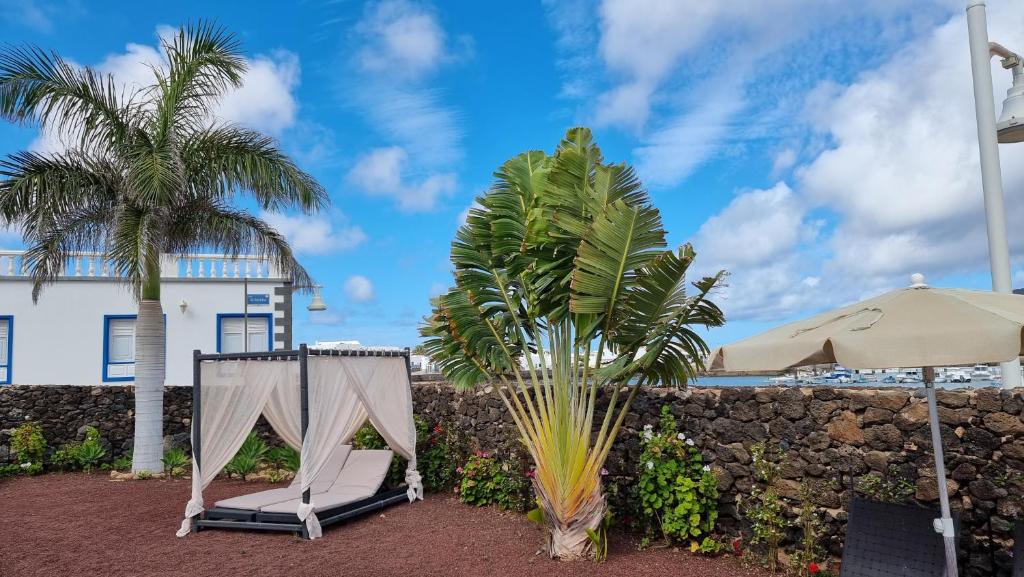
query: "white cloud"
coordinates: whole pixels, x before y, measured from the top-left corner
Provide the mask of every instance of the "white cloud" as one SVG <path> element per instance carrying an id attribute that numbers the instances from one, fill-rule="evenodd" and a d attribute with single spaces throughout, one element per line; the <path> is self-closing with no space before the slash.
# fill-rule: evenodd
<path id="1" fill-rule="evenodd" d="M 344 286 L 344 290 L 347 297 L 351 300 L 357 303 L 364 303 L 373 300 L 375 295 L 373 283 L 367 277 L 360 275 L 354 275 L 347 279 Z"/>
<path id="2" fill-rule="evenodd" d="M 801 191 L 812 201 L 836 213 L 840 220 L 830 244 L 835 254 L 828 267 L 858 277 L 903 278 L 913 272 L 947 274 L 984 267 L 988 262 L 969 56 L 965 43 L 966 23 L 960 14 L 911 43 L 878 69 L 865 73 L 848 87 L 822 89 L 832 98 L 812 100 L 811 121 L 834 144 L 798 171 Z M 1012 251 L 1024 250 L 1024 238 L 1012 224 L 1024 218 L 1024 148 L 1011 145 L 1000 148 Z M 1014 46 L 1024 46 L 1024 8 L 992 3 L 989 22 L 991 37 Z M 1010 82 L 1009 74 L 992 61 L 998 102 Z M 943 62 L 939 67 L 926 66 L 924 62 Z"/>
<path id="3" fill-rule="evenodd" d="M 218 115 L 223 119 L 272 134 L 280 134 L 286 129 L 294 125 L 298 110 L 298 104 L 293 93 L 300 81 L 300 66 L 298 56 L 291 52 L 279 49 L 268 55 L 259 55 L 249 60 L 243 86 L 239 89 L 228 93 L 220 104 Z"/>
<path id="4" fill-rule="evenodd" d="M 869 0 L 853 3 L 842 0 L 768 0 L 757 2 L 709 2 L 694 0 L 649 0 L 639 10 L 633 0 L 600 0 L 595 23 L 572 2 L 568 8 L 552 1 L 546 4 L 548 18 L 558 35 L 558 45 L 568 62 L 561 67 L 567 79 L 562 92 L 576 94 L 590 110 L 590 120 L 601 126 L 616 126 L 634 133 L 641 143 L 633 152 L 642 177 L 652 185 L 669 186 L 679 183 L 710 158 L 725 151 L 740 151 L 747 144 L 793 129 L 786 114 L 793 101 L 819 74 L 844 65 L 835 61 L 858 60 L 863 46 L 886 46 L 912 28 L 952 9 L 940 3 L 923 6 L 911 0 Z M 582 75 L 597 78 L 602 88 L 580 90 L 575 79 Z M 600 59 L 597 65 L 584 47 Z M 901 11 L 910 5 L 912 17 Z"/>
<path id="5" fill-rule="evenodd" d="M 797 158 L 797 151 L 792 148 L 785 148 L 777 153 L 774 157 L 772 164 L 772 173 L 773 177 L 776 177 L 793 166 L 796 162 Z"/>
<path id="6" fill-rule="evenodd" d="M 308 254 L 325 254 L 353 249 L 367 240 L 367 236 L 360 226 L 348 224 L 348 219 L 338 211 L 334 211 L 332 218 L 322 215 L 290 215 L 264 212 L 259 216 L 285 237 L 296 252 Z"/>
<path id="7" fill-rule="evenodd" d="M 397 201 L 399 208 L 404 211 L 413 212 L 433 209 L 439 198 L 451 195 L 456 189 L 457 179 L 454 173 L 449 172 L 429 174 L 412 183 L 407 175 L 409 160 L 408 154 L 401 146 L 373 149 L 359 158 L 347 177 L 348 181 L 364 190 L 371 195 L 391 198 Z"/>
<path id="8" fill-rule="evenodd" d="M 989 269 L 969 57 L 965 42 L 966 25 L 960 13 L 941 24 L 927 27 L 880 65 L 862 73 L 847 85 L 823 83 L 808 96 L 806 117 L 815 131 L 802 151 L 793 149 L 792 159 L 809 158 L 804 164 L 794 164 L 795 184 L 792 191 L 782 183 L 769 190 L 744 192 L 702 226 L 694 240 L 701 269 L 723 266 L 731 271 L 723 305 L 731 319 L 776 320 L 853 301 L 907 284 L 910 273 L 921 272 L 938 281 L 962 274 L 983 274 Z M 1024 234 L 1014 223 L 1024 221 L 1024 147 L 1009 145 L 1001 149 L 1011 254 L 1024 252 Z M 1024 7 L 993 3 L 990 9 L 990 36 L 1012 46 L 1024 46 Z M 1010 82 L 1009 74 L 992 62 L 997 105 Z M 774 170 L 791 163 L 785 150 L 777 155 Z M 1024 278 L 1018 268 L 1015 281 Z"/>
<path id="9" fill-rule="evenodd" d="M 358 62 L 364 70 L 391 75 L 400 74 L 416 77 L 435 70 L 446 56 L 445 33 L 432 14 L 425 7 L 403 0 L 386 0 L 367 7 L 367 12 L 356 28 L 357 33 L 367 41 L 357 55 Z"/>
<path id="10" fill-rule="evenodd" d="M 816 277 L 801 278 L 807 266 L 799 254 L 801 243 L 814 241 L 819 225 L 808 219 L 802 202 L 786 184 L 780 182 L 770 189 L 749 191 L 739 194 L 725 207 L 702 225 L 692 240 L 698 254 L 695 263 L 696 274 L 708 274 L 724 269 L 730 272 L 726 286 L 719 293 L 720 304 L 730 319 L 773 318 L 799 311 L 811 302 L 818 282 Z"/>
<path id="11" fill-rule="evenodd" d="M 33 0 L 0 0 L 0 17 L 7 21 L 27 26 L 40 32 L 49 33 L 53 28 L 53 18 L 61 7 L 56 6 L 51 3 L 40 3 Z"/>
<path id="12" fill-rule="evenodd" d="M 278 50 L 268 55 L 259 55 L 246 59 L 247 69 L 241 88 L 229 92 L 218 105 L 214 113 L 215 117 L 274 135 L 278 135 L 295 124 L 298 110 L 298 104 L 293 93 L 300 81 L 300 67 L 297 55 L 286 50 Z M 159 45 L 128 43 L 124 51 L 107 55 L 95 68 L 99 72 L 112 75 L 125 96 L 156 83 L 153 67 L 167 68 Z M 41 133 L 30 146 L 32 150 L 50 152 L 66 148 L 59 137 Z M 154 30 L 157 38 L 165 38 L 176 33 L 176 29 L 162 24 Z"/>
<path id="13" fill-rule="evenodd" d="M 448 168 L 463 157 L 458 112 L 442 103 L 442 95 L 429 85 L 430 77 L 446 64 L 461 59 L 468 51 L 469 41 L 464 39 L 454 42 L 448 37 L 432 10 L 405 0 L 385 0 L 367 5 L 363 18 L 354 27 L 354 37 L 359 44 L 355 62 L 360 73 L 352 90 L 353 100 L 388 144 L 363 153 L 349 173 L 348 181 L 371 195 L 393 198 L 402 211 L 433 210 L 438 200 L 454 193 L 457 176 Z"/>

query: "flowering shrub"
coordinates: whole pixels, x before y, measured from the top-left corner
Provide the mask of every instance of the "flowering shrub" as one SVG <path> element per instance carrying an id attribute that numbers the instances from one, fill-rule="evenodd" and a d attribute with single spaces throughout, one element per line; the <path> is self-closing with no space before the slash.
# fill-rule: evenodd
<path id="1" fill-rule="evenodd" d="M 642 432 L 642 448 L 638 489 L 639 502 L 645 528 L 649 532 L 658 528 L 666 540 L 686 541 L 709 535 L 712 531 L 718 516 L 717 505 L 718 494 L 716 477 L 706 465 L 693 440 L 678 431 L 677 423 L 667 406 L 663 406 L 658 434 L 649 424 Z"/>
<path id="2" fill-rule="evenodd" d="M 798 549 L 794 551 L 790 557 L 791 572 L 800 577 L 812 577 L 821 573 L 821 566 L 818 562 L 826 558 L 824 549 L 821 545 L 820 534 L 822 526 L 820 515 L 812 500 L 813 494 L 818 489 L 805 479 L 801 484 L 800 491 L 800 508 L 797 523 L 802 530 L 802 534 Z"/>
<path id="3" fill-rule="evenodd" d="M 459 443 L 454 428 L 447 428 L 437 423 L 425 434 L 421 433 L 418 425 L 417 440 L 417 464 L 425 490 L 435 492 L 450 490 L 456 485 L 458 478 L 456 467 Z"/>
<path id="4" fill-rule="evenodd" d="M 775 462 L 766 456 L 767 448 L 764 443 L 756 443 L 750 448 L 755 477 L 761 484 L 753 487 L 748 498 L 740 500 L 739 504 L 751 526 L 752 536 L 750 543 L 754 545 L 762 545 L 765 551 L 767 567 L 773 572 L 778 569 L 778 560 L 779 544 L 785 533 L 788 523 L 784 516 L 784 505 L 775 486 L 781 471 L 781 466 L 778 461 L 782 461 L 783 455 L 777 450 Z"/>
<path id="5" fill-rule="evenodd" d="M 529 480 L 533 471 L 525 473 L 521 471 L 521 463 L 517 460 L 501 463 L 488 452 L 478 452 L 470 457 L 466 465 L 456 470 L 461 478 L 457 491 L 462 502 L 477 506 L 496 505 L 500 508 L 508 510 L 524 511 L 529 502 Z"/>
<path id="6" fill-rule="evenodd" d="M 10 437 L 10 448 L 16 459 L 16 464 L 22 473 L 32 475 L 42 473 L 44 456 L 47 445 L 39 424 L 34 422 L 27 422 L 16 428 Z"/>
<path id="7" fill-rule="evenodd" d="M 414 417 L 417 434 L 417 467 L 425 490 L 431 492 L 451 489 L 457 481 L 456 464 L 460 461 L 458 448 L 457 435 L 453 427 L 447 429 L 439 424 L 432 426 L 424 419 L 418 415 Z M 387 443 L 371 424 L 367 424 L 357 431 L 352 441 L 354 449 L 388 449 Z M 392 485 L 404 484 L 407 460 L 396 454 L 391 464 L 387 478 Z"/>

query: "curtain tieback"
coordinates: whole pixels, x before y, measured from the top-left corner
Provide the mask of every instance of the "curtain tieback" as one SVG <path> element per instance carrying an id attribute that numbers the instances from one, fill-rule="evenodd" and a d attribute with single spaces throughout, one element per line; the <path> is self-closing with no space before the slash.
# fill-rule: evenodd
<path id="1" fill-rule="evenodd" d="M 405 477 L 405 481 L 408 486 L 407 495 L 410 502 L 412 502 L 417 499 L 423 500 L 423 489 L 421 476 L 416 469 L 407 469 Z"/>
<path id="2" fill-rule="evenodd" d="M 188 501 L 185 511 L 185 516 L 179 529 L 176 533 L 176 537 L 183 537 L 189 534 L 191 530 L 192 518 L 199 515 L 204 511 L 203 502 L 201 498 L 197 499 L 193 498 Z"/>
<path id="3" fill-rule="evenodd" d="M 314 507 L 313 503 L 300 503 L 297 510 L 297 515 L 299 519 L 305 523 L 310 540 L 322 537 L 322 528 L 314 511 Z"/>

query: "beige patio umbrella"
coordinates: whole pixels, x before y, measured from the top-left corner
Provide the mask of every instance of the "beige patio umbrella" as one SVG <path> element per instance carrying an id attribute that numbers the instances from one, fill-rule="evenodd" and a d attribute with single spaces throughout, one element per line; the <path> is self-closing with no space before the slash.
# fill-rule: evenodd
<path id="1" fill-rule="evenodd" d="M 911 287 L 885 293 L 876 297 L 780 327 L 714 350 L 706 363 L 710 371 L 758 372 L 784 370 L 813 364 L 836 363 L 851 369 L 922 367 L 929 409 L 929 418 L 940 497 L 941 519 L 936 520 L 935 527 L 945 538 L 948 577 L 957 577 L 954 531 L 945 484 L 945 470 L 934 389 L 934 367 L 1002 362 L 1014 359 L 1023 352 L 1024 296 L 972 290 L 931 288 L 925 284 L 923 275 L 914 274 Z"/>

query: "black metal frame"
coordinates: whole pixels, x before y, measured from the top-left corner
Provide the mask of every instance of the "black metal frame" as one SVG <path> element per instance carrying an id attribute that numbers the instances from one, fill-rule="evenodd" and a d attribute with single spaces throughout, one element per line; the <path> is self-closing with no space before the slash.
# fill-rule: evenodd
<path id="1" fill-rule="evenodd" d="M 193 409 L 192 414 L 193 436 L 192 440 L 193 456 L 197 465 L 201 466 L 202 431 L 201 426 L 201 365 L 203 361 L 266 360 L 295 360 L 299 361 L 300 383 L 301 434 L 304 441 L 308 426 L 308 356 L 357 357 L 405 357 L 407 374 L 411 376 L 410 349 L 394 350 L 330 350 L 310 349 L 303 342 L 297 350 L 216 354 L 202 354 L 199 349 L 193 351 Z M 241 509 L 214 507 L 191 519 L 193 528 L 197 532 L 203 528 L 219 528 L 292 532 L 301 534 L 302 538 L 309 538 L 307 528 L 296 514 L 270 513 Z M 407 500 L 407 488 L 382 488 L 369 498 L 323 511 L 316 515 L 322 528 Z M 302 492 L 302 502 L 308 504 L 310 500 L 310 490 Z"/>

